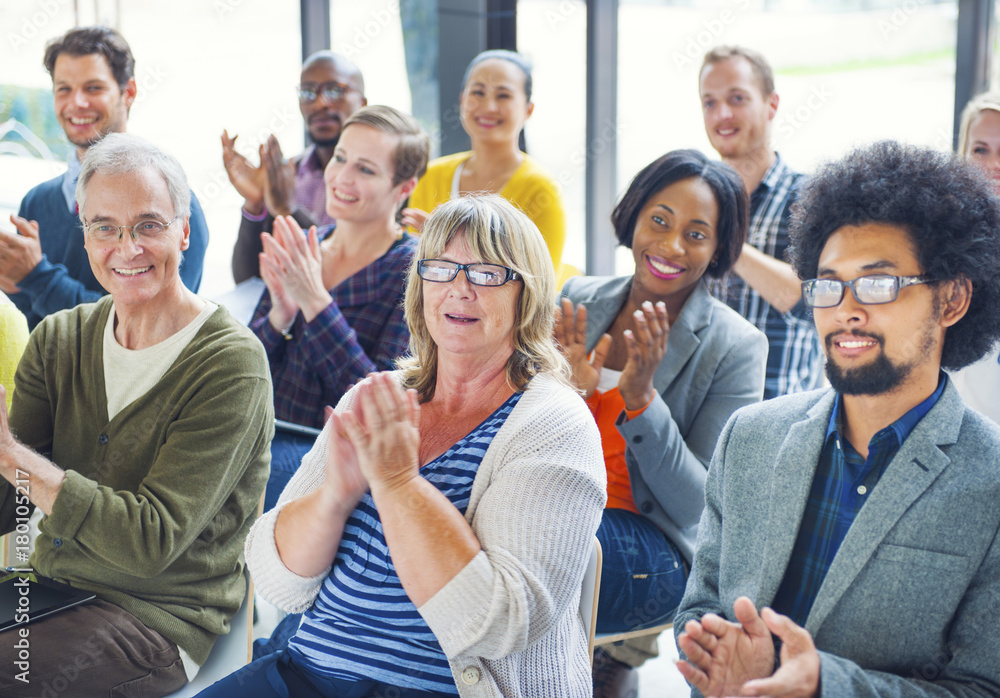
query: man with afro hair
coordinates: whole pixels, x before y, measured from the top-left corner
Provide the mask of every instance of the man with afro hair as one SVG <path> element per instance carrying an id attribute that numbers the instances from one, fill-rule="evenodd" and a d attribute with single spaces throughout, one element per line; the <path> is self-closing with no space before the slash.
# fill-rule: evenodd
<path id="1" fill-rule="evenodd" d="M 674 624 L 684 659 L 677 664 L 697 694 L 803 696 L 998 695 L 1000 685 L 1000 428 L 965 405 L 942 368 L 958 369 L 984 356 L 1000 339 L 1000 202 L 983 176 L 951 155 L 882 141 L 822 168 L 804 188 L 791 220 L 791 258 L 826 354 L 826 373 L 832 388 L 774 399 L 736 412 L 721 435 L 709 472 L 697 548 L 686 592 Z"/>

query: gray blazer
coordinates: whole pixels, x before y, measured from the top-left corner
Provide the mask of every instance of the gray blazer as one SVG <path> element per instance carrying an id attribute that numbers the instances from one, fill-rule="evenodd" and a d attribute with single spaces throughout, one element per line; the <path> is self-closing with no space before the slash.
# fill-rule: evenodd
<path id="1" fill-rule="evenodd" d="M 626 422 L 623 413 L 616 424 L 627 445 L 626 456 L 633 497 L 639 511 L 667 535 L 689 562 L 693 556 L 697 527 L 704 503 L 704 490 L 707 466 L 725 423 L 737 408 L 760 401 L 763 392 L 768 345 L 765 335 L 729 307 L 713 298 L 702 281 L 698 283 L 670 330 L 667 352 L 653 379 L 658 396 L 639 417 Z M 587 345 L 589 352 L 612 324 L 629 296 L 632 277 L 571 277 L 564 286 L 561 295 L 588 308 Z"/>
<path id="2" fill-rule="evenodd" d="M 821 654 L 821 687 L 823 696 L 998 695 L 1000 685 L 1000 428 L 966 407 L 950 381 L 938 402 L 917 425 L 888 466 L 849 530 L 828 571 L 805 625 Z M 830 389 L 778 398 L 738 411 L 726 425 L 711 465 L 694 564 L 673 628 L 679 634 L 685 622 L 711 611 L 730 618 L 735 598 L 747 594 L 759 608 L 772 603 L 786 570 L 820 454 L 835 395 Z"/>

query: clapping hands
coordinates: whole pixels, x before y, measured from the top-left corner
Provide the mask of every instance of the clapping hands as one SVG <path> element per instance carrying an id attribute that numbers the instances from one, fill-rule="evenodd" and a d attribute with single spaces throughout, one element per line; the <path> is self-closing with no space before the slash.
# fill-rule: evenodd
<path id="1" fill-rule="evenodd" d="M 292 216 L 275 218 L 273 234 L 263 233 L 261 237 L 263 251 L 260 255 L 260 273 L 269 291 L 272 307 L 269 319 L 274 328 L 281 331 L 290 325 L 298 312 L 302 311 L 306 322 L 310 322 L 332 302 L 332 297 L 323 284 L 322 269 L 322 256 L 315 225 L 305 234 Z"/>
<path id="2" fill-rule="evenodd" d="M 786 617 L 766 607 L 758 614 L 752 600 L 741 596 L 734 604 L 734 615 L 738 622 L 730 622 L 713 613 L 706 614 L 700 621 L 688 621 L 678 639 L 678 646 L 688 659 L 677 661 L 677 666 L 684 678 L 707 697 L 728 696 L 772 696 L 784 698 L 811 698 L 819 692 L 820 659 L 809 632 Z M 774 652 L 773 635 L 783 640 L 780 668 L 774 672 Z"/>
<path id="3" fill-rule="evenodd" d="M 583 304 L 578 305 L 574 314 L 572 302 L 566 298 L 562 298 L 560 307 L 556 307 L 554 334 L 557 343 L 572 368 L 572 380 L 575 386 L 583 392 L 585 399 L 589 398 L 595 391 L 599 381 L 601 371 L 612 341 L 611 334 L 604 334 L 598 341 L 591 359 L 587 354 L 586 343 L 587 310 Z"/>

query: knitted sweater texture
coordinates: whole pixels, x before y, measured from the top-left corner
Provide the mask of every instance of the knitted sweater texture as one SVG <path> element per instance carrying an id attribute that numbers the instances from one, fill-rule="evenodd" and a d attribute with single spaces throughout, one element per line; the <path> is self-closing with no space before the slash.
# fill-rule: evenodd
<path id="1" fill-rule="evenodd" d="M 119 606 L 181 647 L 199 664 L 205 661 L 217 635 L 228 632 L 229 620 L 241 604 L 245 588 L 240 553 L 268 475 L 273 416 L 267 360 L 260 343 L 222 308 L 215 311 L 156 385 L 108 421 L 101 338 L 112 306 L 109 296 L 94 304 L 87 304 L 49 316 L 33 332 L 18 370 L 11 427 L 16 437 L 67 472 L 50 514 L 42 518 L 30 563 L 39 573 L 96 593 L 101 598 Z M 0 486 L 0 533 L 12 530 L 15 522 L 15 493 L 5 481 Z"/>
<path id="2" fill-rule="evenodd" d="M 436 636 L 448 658 L 461 696 L 465 698 L 530 698 L 581 698 L 593 695 L 586 634 L 579 613 L 582 580 L 606 499 L 606 479 L 598 431 L 588 408 L 577 394 L 546 375 L 535 376 L 488 448 L 474 480 L 470 502 L 465 516 L 483 548 L 469 564 L 418 610 Z M 280 498 L 278 505 L 256 523 L 246 541 L 247 561 L 260 592 L 273 603 L 291 611 L 302 611 L 311 605 L 329 571 L 312 578 L 299 577 L 284 566 L 275 545 L 274 526 L 283 504 L 316 489 L 323 480 L 329 433 L 329 423 Z M 351 410 L 356 398 L 356 388 L 343 397 L 337 410 Z"/>

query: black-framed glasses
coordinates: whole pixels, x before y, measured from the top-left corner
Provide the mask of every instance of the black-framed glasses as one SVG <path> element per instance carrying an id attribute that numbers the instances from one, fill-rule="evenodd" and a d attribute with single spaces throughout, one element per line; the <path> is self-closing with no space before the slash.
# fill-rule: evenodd
<path id="1" fill-rule="evenodd" d="M 890 303 L 897 299 L 899 291 L 907 286 L 930 283 L 932 279 L 923 276 L 868 275 L 847 282 L 834 279 L 813 279 L 802 282 L 802 291 L 804 302 L 814 308 L 829 308 L 841 304 L 846 287 L 850 288 L 858 303 L 869 305 Z"/>
<path id="2" fill-rule="evenodd" d="M 335 82 L 327 82 L 319 84 L 314 84 L 308 83 L 299 86 L 295 89 L 301 102 L 311 102 L 317 99 L 321 94 L 328 102 L 335 102 L 340 100 L 347 94 L 353 90 L 351 86 Z"/>
<path id="3" fill-rule="evenodd" d="M 141 239 L 146 242 L 153 242 L 160 238 L 166 231 L 180 216 L 176 216 L 166 223 L 153 219 L 144 220 L 134 225 L 126 225 L 120 226 L 105 222 L 97 222 L 87 225 L 84 229 L 87 234 L 100 243 L 116 243 L 121 241 L 124 235 L 124 231 L 128 228 L 133 241 L 137 242 Z"/>
<path id="4" fill-rule="evenodd" d="M 423 280 L 440 283 L 447 283 L 452 281 L 460 271 L 464 270 L 468 280 L 473 285 L 494 287 L 503 285 L 512 280 L 517 280 L 522 277 L 510 268 L 500 265 L 485 263 L 460 264 L 452 261 L 433 259 L 423 259 L 418 261 L 417 268 L 417 274 Z"/>

